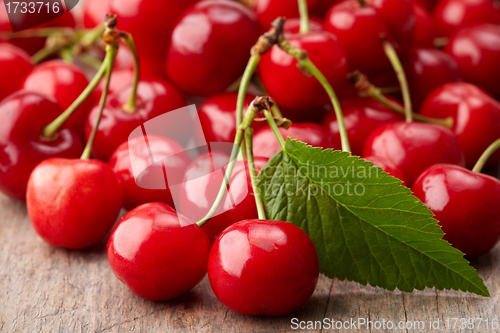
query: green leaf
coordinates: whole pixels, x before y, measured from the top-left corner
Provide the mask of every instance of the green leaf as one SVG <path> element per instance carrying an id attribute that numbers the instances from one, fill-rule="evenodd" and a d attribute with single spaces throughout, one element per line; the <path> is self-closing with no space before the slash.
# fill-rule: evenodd
<path id="1" fill-rule="evenodd" d="M 463 253 L 453 247 L 442 238 L 443 234 L 431 211 L 395 178 L 390 176 L 372 163 L 344 152 L 312 147 L 298 141 L 288 139 L 284 150 L 276 154 L 260 172 L 258 185 L 264 201 L 268 218 L 274 220 L 283 220 L 295 224 L 309 234 L 317 249 L 321 272 L 331 278 L 345 279 L 391 290 L 397 289 L 409 292 L 430 287 L 468 291 L 484 296 L 489 296 L 488 290 L 479 276 L 463 257 Z"/>

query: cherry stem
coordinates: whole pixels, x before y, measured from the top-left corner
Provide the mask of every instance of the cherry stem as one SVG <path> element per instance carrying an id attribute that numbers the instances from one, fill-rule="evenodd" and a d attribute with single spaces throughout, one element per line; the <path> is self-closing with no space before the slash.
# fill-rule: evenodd
<path id="1" fill-rule="evenodd" d="M 488 159 L 499 149 L 500 149 L 500 139 L 498 139 L 492 143 L 483 153 L 478 160 L 472 170 L 474 172 L 478 172 L 479 174 L 482 170 Z"/>
<path id="2" fill-rule="evenodd" d="M 201 227 L 215 214 L 225 195 L 236 161 L 243 139 L 244 132 L 253 125 L 252 124 L 258 113 L 265 109 L 272 103 L 269 97 L 256 97 L 248 109 L 243 120 L 237 129 L 233 147 L 231 154 L 229 163 L 225 172 L 224 179 L 213 205 L 207 214 L 199 221 L 196 224 Z"/>
<path id="3" fill-rule="evenodd" d="M 306 34 L 310 32 L 310 24 L 309 20 L 308 9 L 306 0 L 298 0 L 298 4 L 300 16 L 300 33 L 302 34 Z"/>
<path id="4" fill-rule="evenodd" d="M 258 218 L 262 220 L 266 220 L 267 219 L 264 207 L 260 193 L 257 184 L 257 178 L 254 161 L 253 150 L 253 133 L 254 131 L 252 127 L 245 130 L 245 142 L 247 157 L 247 161 L 251 183 L 256 203 L 257 210 L 258 214 Z"/>
<path id="5" fill-rule="evenodd" d="M 341 138 L 342 150 L 350 153 L 351 151 L 347 133 L 341 108 L 339 101 L 333 89 L 328 81 L 317 67 L 310 60 L 306 51 L 298 48 L 290 44 L 291 43 L 282 36 L 281 35 L 278 43 L 279 47 L 292 56 L 297 59 L 299 67 L 304 73 L 306 70 L 319 81 L 329 96 L 335 112 L 339 127 L 339 130 Z"/>
<path id="6" fill-rule="evenodd" d="M 135 112 L 137 108 L 137 90 L 139 82 L 140 74 L 140 66 L 138 53 L 132 36 L 131 34 L 122 32 L 121 37 L 122 42 L 127 46 L 132 53 L 134 57 L 134 77 L 131 94 L 129 99 L 125 105 L 122 107 L 125 112 L 131 113 Z"/>
<path id="7" fill-rule="evenodd" d="M 254 82 L 257 87 L 262 93 L 264 95 L 269 95 L 266 90 L 261 81 L 259 77 L 255 77 L 254 80 Z M 272 108 L 272 112 L 275 118 L 283 118 L 283 116 L 277 104 L 273 104 Z"/>
<path id="8" fill-rule="evenodd" d="M 390 62 L 396 74 L 401 87 L 402 94 L 404 103 L 404 107 L 406 122 L 410 123 L 413 119 L 413 116 L 411 100 L 408 83 L 403 67 L 395 50 L 391 43 L 382 35 L 381 37 L 383 44 L 384 51 Z"/>
<path id="9" fill-rule="evenodd" d="M 277 139 L 279 144 L 284 151 L 286 143 L 282 136 L 276 123 L 276 120 L 274 119 L 272 114 L 269 110 L 265 110 L 264 113 L 266 119 Z"/>
<path id="10" fill-rule="evenodd" d="M 116 45 L 106 45 L 106 56 L 104 62 L 106 65 L 106 74 L 105 85 L 101 97 L 99 105 L 99 111 L 88 140 L 84 150 L 81 156 L 82 160 L 90 158 L 93 146 L 95 139 L 106 101 L 109 89 L 109 85 L 111 77 L 113 66 L 114 60 L 117 54 L 117 49 Z"/>
<path id="11" fill-rule="evenodd" d="M 66 41 L 64 42 L 59 42 L 54 45 L 47 47 L 45 47 L 37 52 L 32 56 L 32 60 L 34 64 L 38 64 L 48 57 L 56 53 L 60 52 L 66 48 L 70 47 L 73 43 L 72 41 Z"/>

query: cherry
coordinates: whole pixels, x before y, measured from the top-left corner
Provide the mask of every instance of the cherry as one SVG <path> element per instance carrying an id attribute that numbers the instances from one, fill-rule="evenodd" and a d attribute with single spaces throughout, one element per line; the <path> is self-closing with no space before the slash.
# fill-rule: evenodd
<path id="1" fill-rule="evenodd" d="M 500 86 L 498 83 L 498 77 L 500 77 L 500 27 L 495 25 L 487 24 L 483 24 L 461 29 L 451 38 L 445 50 L 449 54 L 455 59 L 458 64 L 461 76 L 466 81 L 477 85 L 485 90 L 489 93 L 495 96 L 500 96 Z"/>
<path id="2" fill-rule="evenodd" d="M 123 191 L 123 207 L 128 210 L 149 202 L 161 202 L 174 207 L 174 201 L 172 196 L 171 189 L 165 182 L 165 174 L 169 182 L 176 182 L 180 183 L 184 175 L 184 171 L 190 163 L 191 159 L 180 145 L 174 141 L 167 138 L 152 135 L 148 135 L 148 139 L 147 144 L 143 137 L 139 137 L 131 139 L 127 142 L 122 143 L 115 151 L 109 160 L 109 164 L 116 174 L 122 185 Z M 152 164 L 151 155 L 155 157 L 158 162 Z M 137 181 L 134 175 L 134 169 L 137 173 Z"/>
<path id="3" fill-rule="evenodd" d="M 289 38 L 291 34 L 292 35 L 298 34 L 300 33 L 300 29 L 301 19 L 297 17 L 293 18 L 291 18 L 286 20 L 283 27 L 283 31 L 286 38 Z M 315 32 L 319 32 L 324 30 L 323 24 L 322 20 L 316 17 L 310 16 L 309 19 L 309 27 L 310 31 Z"/>
<path id="4" fill-rule="evenodd" d="M 73 249 L 82 249 L 96 244 L 108 234 L 114 224 L 122 206 L 122 192 L 119 181 L 111 168 L 106 164 L 97 160 L 90 160 L 51 158 L 40 163 L 33 171 L 28 182 L 27 191 L 27 204 L 28 214 L 35 231 L 48 243 L 55 246 Z"/>
<path id="5" fill-rule="evenodd" d="M 117 15 L 120 29 L 129 33 L 133 36 L 140 57 L 141 67 L 141 74 L 143 78 L 156 78 L 165 79 L 164 66 L 164 61 L 170 41 L 171 33 L 177 20 L 187 8 L 196 2 L 196 0 L 175 1 L 169 0 L 110 0 L 110 12 Z"/>
<path id="6" fill-rule="evenodd" d="M 400 170 L 388 159 L 383 157 L 377 156 L 367 156 L 362 158 L 368 161 L 373 162 L 374 166 L 382 168 L 384 172 L 386 172 L 390 175 L 401 180 L 402 181 L 402 185 L 406 185 L 405 182 L 404 176 Z"/>
<path id="7" fill-rule="evenodd" d="M 22 88 L 28 90 L 37 91 L 52 97 L 56 99 L 62 109 L 67 109 L 78 97 L 82 93 L 89 83 L 85 73 L 76 65 L 60 60 L 53 60 L 41 64 L 35 67 L 31 73 L 25 79 Z M 98 97 L 92 93 L 65 123 L 64 127 L 73 129 L 84 142 L 84 134 L 85 122 L 91 109 Z"/>
<path id="8" fill-rule="evenodd" d="M 236 117 L 236 111 L 237 93 L 227 93 L 213 96 L 205 100 L 198 108 L 198 113 L 205 137 L 207 142 L 233 142 L 236 134 L 236 125 L 235 121 Z M 245 115 L 246 110 L 256 96 L 248 95 L 245 96 L 244 111 L 243 109 Z M 256 130 L 265 126 L 265 122 L 254 122 L 252 127 Z"/>
<path id="9" fill-rule="evenodd" d="M 137 89 L 137 109 L 131 113 L 124 111 L 123 106 L 128 100 L 130 96 L 132 87 L 129 87 L 116 93 L 108 98 L 106 104 L 98 130 L 93 151 L 95 157 L 104 161 L 108 161 L 115 149 L 121 144 L 127 140 L 131 132 L 146 121 L 162 114 L 166 112 L 186 106 L 186 102 L 183 96 L 170 84 L 166 82 L 157 80 L 146 80 L 140 82 Z M 99 110 L 98 105 L 90 112 L 86 126 L 86 136 L 89 136 Z"/>
<path id="10" fill-rule="evenodd" d="M 434 48 L 434 40 L 436 36 L 433 20 L 430 14 L 423 7 L 416 3 L 414 3 L 413 8 L 416 18 L 416 23 L 413 40 L 413 46 L 420 48 Z"/>
<path id="11" fill-rule="evenodd" d="M 167 300 L 181 295 L 187 292 L 197 285 L 206 274 L 210 245 L 208 238 L 196 224 L 192 224 L 170 207 L 162 203 L 147 203 L 132 210 L 121 219 L 113 231 L 109 239 L 107 249 L 108 260 L 112 270 L 119 280 L 126 284 L 131 291 L 138 296 L 152 301 Z"/>
<path id="12" fill-rule="evenodd" d="M 432 165 L 439 163 L 447 163 L 465 166 L 465 159 L 458 140 L 452 131 L 440 125 L 420 123 L 394 122 L 380 127 L 371 133 L 366 142 L 363 151 L 363 156 L 367 156 L 371 155 L 383 157 L 389 159 L 403 174 L 407 185 L 412 186 L 414 182 L 423 170 Z"/>
<path id="13" fill-rule="evenodd" d="M 437 164 L 426 169 L 416 181 L 412 188 L 413 194 L 431 209 L 445 234 L 443 238 L 448 241 L 455 247 L 465 253 L 467 257 L 478 257 L 490 251 L 500 239 L 500 190 L 500 184 L 499 180 L 491 176 L 471 171 L 460 166 L 444 164 Z"/>
<path id="14" fill-rule="evenodd" d="M 29 74 L 34 67 L 33 63 L 29 55 L 21 49 L 15 46 L 3 42 L 0 46 L 0 70 L 3 78 L 9 78 L 0 80 L 0 101 L 21 88 L 24 78 Z"/>
<path id="15" fill-rule="evenodd" d="M 370 98 L 364 98 L 358 97 L 356 98 L 341 101 L 341 106 L 344 118 L 345 125 L 349 139 L 352 154 L 360 156 L 362 154 L 364 145 L 370 133 L 380 126 L 386 124 L 396 121 L 400 121 L 405 120 L 403 116 L 395 112 L 386 106 Z M 328 137 L 326 146 L 338 149 L 341 147 L 341 140 L 339 127 L 335 113 L 331 110 L 325 118 L 323 124 Z"/>
<path id="16" fill-rule="evenodd" d="M 327 144 L 327 136 L 324 130 L 320 125 L 312 123 L 295 123 L 287 130 L 279 127 L 279 130 L 285 140 L 288 137 L 304 142 L 315 147 L 325 147 Z M 255 133 L 253 147 L 255 156 L 271 158 L 273 155 L 282 150 L 271 128 L 266 127 Z M 339 150 L 340 146 L 335 148 Z"/>
<path id="17" fill-rule="evenodd" d="M 229 155 L 221 151 L 213 150 L 198 157 L 186 168 L 185 175 L 179 193 L 179 210 L 193 221 L 201 220 L 211 208 L 222 184 L 225 168 L 229 162 Z M 230 225 L 241 220 L 241 216 L 253 218 L 258 217 L 250 176 L 246 161 L 237 161 L 228 183 L 229 187 L 221 204 L 215 214 L 202 228 L 212 243 L 219 234 Z M 255 158 L 255 170 L 257 174 L 267 162 L 268 158 Z"/>
<path id="18" fill-rule="evenodd" d="M 434 18 L 435 26 L 439 35 L 444 37 L 451 36 L 462 27 L 483 23 L 500 24 L 500 8 L 496 2 L 489 0 L 440 0 L 437 4 L 434 10 Z"/>
<path id="19" fill-rule="evenodd" d="M 424 102 L 420 111 L 422 115 L 439 118 L 450 117 L 454 118 L 454 125 L 452 130 L 456 135 L 465 155 L 467 168 L 471 168 L 485 149 L 500 136 L 500 103 L 479 88 L 469 83 L 449 83 L 433 91 Z M 487 166 L 497 165 L 500 161 L 500 152 L 496 152 L 488 161 Z"/>
<path id="20" fill-rule="evenodd" d="M 170 78 L 182 91 L 191 95 L 208 96 L 223 92 L 238 79 L 243 72 L 249 57 L 250 50 L 261 34 L 262 30 L 253 13 L 241 3 L 227 0 L 206 0 L 198 3 L 189 9 L 180 19 L 173 31 L 171 45 L 168 52 L 167 63 L 167 71 Z"/>
<path id="21" fill-rule="evenodd" d="M 110 11 L 110 4 L 111 0 L 86 0 L 83 4 L 83 22 L 85 28 L 91 29 L 97 26 L 102 23 L 105 17 Z"/>
<path id="22" fill-rule="evenodd" d="M 281 221 L 255 220 L 243 220 L 227 228 L 219 237 L 213 245 L 208 262 L 208 275 L 212 289 L 217 297 L 225 306 L 234 311 L 246 315 L 261 315 L 276 316 L 288 314 L 300 308 L 310 297 L 314 291 L 319 277 L 319 269 L 318 258 L 314 245 L 308 235 L 300 228 L 290 223 Z"/>
<path id="23" fill-rule="evenodd" d="M 423 49 L 415 48 L 410 51 L 407 59 L 404 64 L 404 69 L 408 80 L 411 96 L 412 103 L 415 110 L 419 109 L 423 101 L 430 92 L 444 84 L 452 82 L 456 82 L 461 80 L 457 64 L 450 56 L 440 50 L 432 49 Z"/>
<path id="24" fill-rule="evenodd" d="M 27 91 L 20 91 L 11 95 L 0 103 L 0 190 L 11 197 L 20 200 L 25 200 L 28 179 L 35 166 L 45 159 L 52 157 L 61 157 L 72 158 L 79 157 L 84 149 L 75 133 L 68 129 L 63 129 L 58 132 L 55 137 L 50 139 L 41 137 L 42 129 L 63 112 L 56 101 L 39 93 Z"/>
<path id="25" fill-rule="evenodd" d="M 299 9 L 296 1 L 292 2 L 288 0 L 249 0 L 248 3 L 255 13 L 259 21 L 266 30 L 270 27 L 271 23 L 278 17 L 295 18 L 299 16 Z M 321 0 L 307 0 L 307 6 L 309 10 L 313 10 Z"/>

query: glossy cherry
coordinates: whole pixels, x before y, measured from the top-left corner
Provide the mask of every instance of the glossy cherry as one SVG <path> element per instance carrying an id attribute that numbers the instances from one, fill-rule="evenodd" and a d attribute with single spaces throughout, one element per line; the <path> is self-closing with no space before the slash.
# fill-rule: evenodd
<path id="1" fill-rule="evenodd" d="M 491 250 L 500 239 L 500 190 L 500 181 L 494 177 L 476 172 L 455 165 L 439 164 L 430 167 L 423 172 L 412 187 L 413 194 L 431 209 L 445 234 L 443 238 L 448 241 L 455 247 L 465 253 L 467 257 L 476 257 L 485 254 Z"/>
<path id="2" fill-rule="evenodd" d="M 161 202 L 173 207 L 174 203 L 170 187 L 165 181 L 165 174 L 168 181 L 172 182 L 180 183 L 184 175 L 184 172 L 192 160 L 182 147 L 174 141 L 167 138 L 152 135 L 148 135 L 148 140 L 146 144 L 144 137 L 137 137 L 121 144 L 112 155 L 109 161 L 109 164 L 116 174 L 121 183 L 123 190 L 123 208 L 130 210 L 145 203 L 154 202 Z M 134 170 L 140 173 L 136 180 L 134 176 Z M 159 162 L 153 163 L 150 153 Z"/>
<path id="3" fill-rule="evenodd" d="M 68 129 L 62 129 L 57 133 L 55 138 L 49 140 L 41 137 L 42 129 L 60 115 L 63 111 L 56 101 L 39 93 L 27 91 L 19 91 L 2 101 L 0 107 L 0 190 L 11 197 L 20 200 L 25 200 L 28 180 L 31 172 L 42 160 L 52 157 L 78 158 L 83 150 L 82 144 L 74 132 Z"/>
<path id="4" fill-rule="evenodd" d="M 341 101 L 341 106 L 345 125 L 349 139 L 352 154 L 361 156 L 365 142 L 369 135 L 377 128 L 382 125 L 397 121 L 403 121 L 404 117 L 378 102 L 370 98 L 364 98 L 358 97 L 356 98 Z M 328 140 L 326 146 L 331 148 L 340 149 L 341 145 L 341 141 L 339 127 L 335 113 L 333 110 L 328 113 L 323 122 Z"/>
<path id="5" fill-rule="evenodd" d="M 82 249 L 96 244 L 107 235 L 116 221 L 122 205 L 122 191 L 119 181 L 111 168 L 106 164 L 97 160 L 91 160 L 52 158 L 41 162 L 33 171 L 28 182 L 27 191 L 27 209 L 32 225 L 41 238 L 51 245 L 72 249 Z"/>
<path id="6" fill-rule="evenodd" d="M 327 147 L 327 136 L 322 126 L 312 123 L 295 123 L 287 130 L 280 128 L 278 129 L 285 140 L 289 137 L 306 143 L 315 147 Z M 253 145 L 254 155 L 257 156 L 271 158 L 273 155 L 282 150 L 272 129 L 268 127 L 266 127 L 255 133 Z M 332 148 L 340 149 L 340 147 L 329 147 Z"/>
<path id="7" fill-rule="evenodd" d="M 363 156 L 368 156 L 370 155 L 384 157 L 391 161 L 403 174 L 407 185 L 412 186 L 417 177 L 429 166 L 439 163 L 447 163 L 465 166 L 465 159 L 457 138 L 450 130 L 440 125 L 420 123 L 394 122 L 377 128 L 368 138 L 365 144 L 363 152 Z"/>
<path id="8" fill-rule="evenodd" d="M 61 60 L 53 60 L 43 63 L 35 67 L 31 73 L 25 79 L 22 88 L 26 90 L 38 91 L 39 92 L 55 98 L 63 110 L 67 109 L 78 97 L 82 93 L 89 83 L 88 79 L 82 69 L 75 65 Z M 82 141 L 85 139 L 84 134 L 85 122 L 92 107 L 98 98 L 95 94 L 91 94 L 80 107 L 76 109 L 69 119 L 65 122 L 64 126 L 73 130 L 78 134 Z"/>
<path id="9" fill-rule="evenodd" d="M 102 23 L 103 23 L 105 17 L 110 11 L 110 4 L 111 0 L 87 0 L 83 2 L 83 23 L 85 28 L 91 29 Z M 120 23 L 121 26 L 121 20 Z"/>
<path id="10" fill-rule="evenodd" d="M 445 50 L 449 54 L 454 58 L 458 65 L 462 78 L 466 81 L 477 85 L 485 90 L 494 96 L 500 96 L 500 86 L 498 83 L 498 77 L 500 77 L 500 25 L 483 24 L 461 29 L 451 38 Z"/>
<path id="11" fill-rule="evenodd" d="M 434 20 L 434 24 L 439 36 L 446 37 L 453 35 L 455 32 L 464 27 L 482 23 L 500 24 L 500 7 L 495 1 L 487 0 L 440 0 L 436 5 L 433 12 Z"/>
<path id="12" fill-rule="evenodd" d="M 454 121 L 453 131 L 457 137 L 464 152 L 467 167 L 472 168 L 483 151 L 492 143 L 500 137 L 500 103 L 494 99 L 478 87 L 468 83 L 449 83 L 433 91 L 424 102 L 420 111 L 422 115 L 439 118 L 452 117 Z M 487 162 L 487 166 L 492 166 L 497 165 L 500 161 L 500 151 L 494 154 Z"/>
<path id="13" fill-rule="evenodd" d="M 416 24 L 414 32 L 413 41 L 413 46 L 420 48 L 434 48 L 434 40 L 436 36 L 436 32 L 434 27 L 434 23 L 432 17 L 429 12 L 420 5 L 414 2 L 413 7 L 416 19 Z"/>
<path id="14" fill-rule="evenodd" d="M 293 119 L 295 115 L 306 112 L 313 108 L 320 107 L 331 103 L 327 93 L 315 77 L 304 75 L 297 67 L 297 60 L 275 45 L 269 52 L 263 55 L 259 67 L 259 74 L 266 91 L 277 104 L 289 110 L 289 114 L 284 115 Z M 344 80 L 347 73 L 347 58 L 336 37 L 328 31 L 314 31 L 304 34 L 287 35 L 287 38 L 293 46 L 306 50 L 310 59 L 322 73 L 332 86 L 335 87 Z"/>
<path id="15" fill-rule="evenodd" d="M 35 67 L 29 55 L 23 50 L 13 45 L 5 43 L 0 43 L 0 73 L 2 73 L 2 80 L 0 80 L 0 101 L 21 88 L 24 79 L 31 71 Z"/>
<path id="16" fill-rule="evenodd" d="M 108 261 L 113 272 L 135 295 L 149 300 L 156 301 L 171 299 L 186 293 L 196 286 L 206 274 L 208 258 L 210 250 L 210 243 L 207 237 L 200 227 L 188 221 L 170 207 L 162 203 L 149 203 L 140 206 L 131 211 L 122 218 L 113 231 L 109 239 L 107 249 Z"/>
<path id="17" fill-rule="evenodd" d="M 256 42 L 263 31 L 251 10 L 240 3 L 228 0 L 206 0 L 198 3 L 192 7 L 181 17 L 172 34 L 172 39 L 167 58 L 167 71 L 170 79 L 184 92 L 191 95 L 208 96 L 223 92 L 241 76 L 248 61 L 250 49 Z"/>
<path id="18" fill-rule="evenodd" d="M 128 139 L 131 132 L 146 121 L 167 112 L 186 106 L 186 102 L 184 98 L 177 89 L 167 82 L 155 80 L 146 80 L 139 83 L 137 91 L 137 110 L 131 113 L 124 111 L 123 106 L 129 99 L 131 91 L 131 86 L 125 89 L 116 93 L 108 98 L 96 136 L 93 154 L 96 158 L 107 161 L 117 147 Z M 86 136 L 89 136 L 99 110 L 97 105 L 88 116 L 86 127 Z"/>
<path id="19" fill-rule="evenodd" d="M 297 1 L 291 2 L 288 0 L 247 0 L 248 4 L 253 10 L 262 26 L 267 30 L 275 19 L 279 17 L 292 18 L 299 17 L 299 10 L 298 6 Z M 307 0 L 307 4 L 309 11 L 314 10 L 320 0 Z"/>
<path id="20" fill-rule="evenodd" d="M 290 223 L 281 221 L 255 220 L 243 220 L 227 228 L 219 237 L 213 245 L 208 262 L 208 275 L 212 289 L 217 297 L 225 306 L 234 311 L 246 315 L 259 315 L 276 316 L 288 314 L 300 308 L 310 297 L 314 291 L 319 277 L 319 269 L 318 258 L 315 247 L 308 235 L 300 228 Z"/>
<path id="21" fill-rule="evenodd" d="M 179 205 L 178 210 L 193 221 L 201 220 L 207 214 L 214 202 L 223 181 L 223 176 L 229 161 L 229 155 L 220 151 L 214 151 L 200 155 L 186 168 L 184 179 L 179 191 Z M 230 225 L 241 220 L 241 216 L 253 218 L 258 217 L 249 171 L 246 161 L 237 161 L 232 174 L 229 180 L 228 189 L 222 202 L 215 214 L 202 228 L 213 243 L 219 234 Z M 257 174 L 269 160 L 264 158 L 255 158 L 255 170 Z"/>

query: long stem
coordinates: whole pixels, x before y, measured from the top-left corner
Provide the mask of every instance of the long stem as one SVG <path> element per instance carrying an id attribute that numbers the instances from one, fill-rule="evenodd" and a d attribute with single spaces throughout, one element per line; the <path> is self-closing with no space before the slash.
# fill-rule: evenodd
<path id="1" fill-rule="evenodd" d="M 132 53 L 134 57 L 134 77 L 131 94 L 129 99 L 123 107 L 124 111 L 131 113 L 135 112 L 137 108 L 137 88 L 139 83 L 140 71 L 140 66 L 138 53 L 133 39 L 132 35 L 128 33 L 123 33 L 121 37 L 123 42 L 129 49 Z"/>
<path id="2" fill-rule="evenodd" d="M 272 115 L 272 113 L 266 110 L 264 113 L 265 116 L 267 121 L 276 137 L 282 149 L 285 149 L 285 141 L 282 136 L 277 125 L 276 124 L 275 120 Z"/>
<path id="3" fill-rule="evenodd" d="M 488 159 L 499 149 L 500 149 L 500 139 L 498 139 L 492 143 L 483 153 L 478 160 L 472 170 L 474 172 L 481 172 Z"/>
<path id="4" fill-rule="evenodd" d="M 310 32 L 310 24 L 309 20 L 308 9 L 306 0 L 298 0 L 299 11 L 300 15 L 300 33 L 302 34 L 306 34 Z"/>
<path id="5" fill-rule="evenodd" d="M 382 37 L 383 43 L 384 51 L 388 58 L 396 74 L 401 87 L 403 97 L 405 112 L 406 122 L 412 122 L 413 118 L 411 99 L 409 89 L 408 83 L 403 67 L 395 50 L 390 42 L 385 39 L 385 37 Z"/>
<path id="6" fill-rule="evenodd" d="M 112 45 L 106 45 L 106 57 L 104 62 L 107 64 L 106 71 L 106 77 L 104 89 L 101 96 L 98 115 L 93 126 L 91 133 L 81 157 L 81 159 L 89 159 L 91 155 L 92 150 L 95 139 L 106 101 L 109 89 L 109 85 L 112 72 L 113 64 L 117 53 L 117 49 Z"/>
<path id="7" fill-rule="evenodd" d="M 239 86 L 238 93 L 236 109 L 236 123 L 238 127 L 241 124 L 243 116 L 243 111 L 246 92 L 251 79 L 257 68 L 261 58 L 261 54 L 255 54 L 250 57 L 248 62 L 243 75 Z"/>
<path id="8" fill-rule="evenodd" d="M 260 193 L 260 191 L 257 186 L 257 177 L 256 173 L 255 168 L 253 153 L 253 128 L 249 127 L 245 132 L 245 141 L 247 156 L 247 161 L 251 183 L 258 213 L 258 218 L 265 221 L 266 217 L 265 210 L 263 204 Z"/>
<path id="9" fill-rule="evenodd" d="M 42 48 L 42 49 L 37 52 L 32 56 L 32 60 L 35 64 L 39 64 L 41 62 L 46 58 L 54 54 L 59 52 L 68 47 L 72 45 L 73 43 L 72 41 L 69 41 L 65 42 L 57 43 L 56 45 Z"/>

